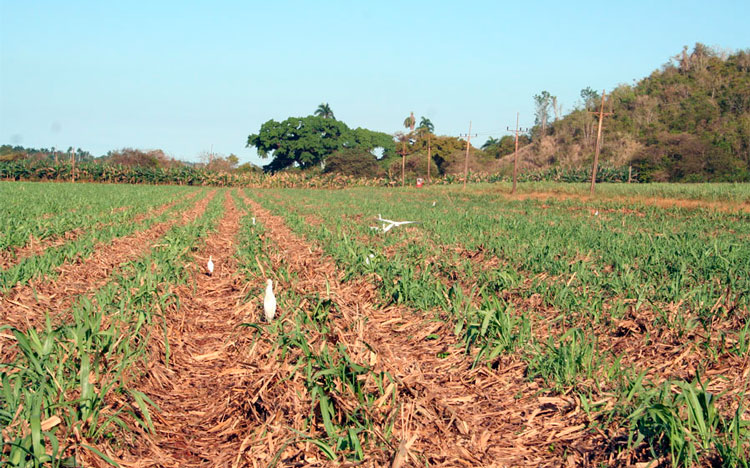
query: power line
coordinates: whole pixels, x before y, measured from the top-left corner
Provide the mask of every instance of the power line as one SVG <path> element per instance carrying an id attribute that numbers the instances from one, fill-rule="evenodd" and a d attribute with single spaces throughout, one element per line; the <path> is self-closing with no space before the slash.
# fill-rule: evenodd
<path id="1" fill-rule="evenodd" d="M 472 133 L 471 130 L 472 122 L 470 121 L 468 133 L 464 135 L 467 137 L 466 155 L 465 160 L 465 168 L 463 188 L 464 188 L 465 190 L 468 177 L 468 161 L 470 149 L 470 142 Z"/>
<path id="2" fill-rule="evenodd" d="M 602 97 L 600 112 L 594 113 L 599 115 L 599 120 L 597 137 L 596 144 L 595 154 L 592 171 L 590 190 L 590 195 L 594 194 L 596 174 L 597 174 L 598 161 L 600 152 L 600 143 L 602 130 L 603 120 L 603 116 L 610 116 L 615 114 L 611 112 L 604 113 L 604 106 L 606 94 L 606 90 L 603 90 Z"/>
<path id="3" fill-rule="evenodd" d="M 516 190 L 517 182 L 517 176 L 518 154 L 518 141 L 519 131 L 524 133 L 528 131 L 528 128 L 524 129 L 519 127 L 519 121 L 520 113 L 517 112 L 517 120 L 514 132 L 515 132 L 515 149 L 514 153 L 513 176 L 513 182 L 511 194 L 515 194 Z M 507 131 L 513 131 L 510 127 L 506 127 Z"/>

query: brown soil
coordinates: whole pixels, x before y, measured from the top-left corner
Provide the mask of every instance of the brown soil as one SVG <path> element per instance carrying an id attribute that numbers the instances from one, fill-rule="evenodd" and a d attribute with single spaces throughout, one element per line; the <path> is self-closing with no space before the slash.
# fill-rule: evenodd
<path id="1" fill-rule="evenodd" d="M 704 377 L 718 377 L 711 384 L 711 392 L 724 396 L 725 402 L 739 396 L 743 390 L 742 383 L 750 372 L 750 359 L 744 359 L 727 352 L 717 360 L 711 358 L 705 348 L 696 344 L 705 342 L 707 338 L 699 333 L 693 332 L 686 336 L 679 336 L 669 327 L 658 327 L 654 325 L 656 318 L 653 311 L 643 307 L 637 313 L 630 309 L 628 317 L 615 324 L 602 323 L 594 329 L 603 359 L 611 363 L 617 356 L 625 368 L 630 366 L 647 371 L 646 377 L 656 382 L 672 379 L 691 381 L 696 377 L 696 369 L 704 369 Z M 541 342 L 561 332 L 555 324 L 561 312 L 544 304 L 538 294 L 525 299 L 519 296 L 519 291 L 507 291 L 503 294 L 506 301 L 514 304 L 517 313 L 530 312 L 534 322 L 532 335 Z M 439 246 L 471 261 L 478 272 L 496 269 L 500 262 L 498 258 L 490 255 L 480 246 L 472 251 L 460 246 Z M 715 343 L 715 349 L 720 349 L 732 340 L 737 331 L 745 322 L 731 323 L 727 319 L 721 323 L 712 323 L 713 333 L 711 338 Z M 415 242 L 432 242 L 427 238 L 422 238 L 420 229 L 408 228 L 402 230 L 410 235 L 402 241 L 384 250 L 383 254 L 389 258 L 404 245 Z M 520 289 L 527 289 L 534 280 L 564 281 L 563 277 L 553 278 L 542 274 L 525 280 Z M 578 322 L 568 324 L 568 328 L 579 327 L 586 330 L 591 326 L 590 316 L 584 313 Z M 461 278 L 455 272 L 453 276 L 439 276 L 448 289 Z M 463 291 L 476 291 L 480 289 L 473 282 L 461 282 Z M 645 214 L 625 208 L 614 210 L 600 210 L 604 212 L 620 212 L 641 216 Z M 316 215 L 308 214 L 304 216 L 308 223 L 319 224 L 324 221 Z M 377 241 L 372 236 L 361 236 L 357 239 L 366 245 Z M 480 307 L 480 297 L 474 296 L 468 298 L 475 307 Z M 661 304 L 668 310 L 677 308 L 680 304 Z M 747 316 L 747 310 L 739 311 L 739 316 Z M 609 304 L 604 304 L 605 310 L 609 310 Z M 723 304 L 725 312 L 729 305 Z M 697 322 L 699 317 L 692 317 Z M 718 302 L 715 307 L 723 305 Z"/>
<path id="2" fill-rule="evenodd" d="M 561 450 L 549 447 L 564 447 L 571 463 L 590 458 L 601 435 L 584 433 L 584 417 L 573 398 L 537 396 L 533 394 L 540 388 L 524 379 L 524 364 L 510 356 L 495 370 L 482 366 L 471 369 L 471 358 L 458 347 L 449 325 L 443 321 L 432 321 L 430 312 L 415 311 L 402 307 L 373 308 L 377 294 L 373 285 L 364 278 L 342 283 L 342 273 L 319 249 L 291 232 L 283 221 L 252 201 L 253 210 L 265 226 L 267 234 L 278 246 L 289 269 L 297 273 L 301 280 L 288 286 L 306 293 L 317 291 L 324 297 L 328 289 L 344 315 L 362 323 L 361 330 L 366 330 L 360 337 L 352 337 L 350 348 L 364 347 L 366 342 L 374 351 L 378 366 L 397 377 L 399 401 L 406 415 L 397 421 L 394 434 L 409 450 L 402 450 L 412 462 L 441 466 L 484 466 L 492 464 L 519 466 L 559 466 Z M 435 335 L 439 339 L 426 339 Z"/>
<path id="3" fill-rule="evenodd" d="M 215 195 L 215 190 L 186 212 L 182 212 L 174 219 L 153 225 L 149 229 L 124 237 L 114 239 L 111 243 L 98 245 L 92 256 L 84 260 L 79 260 L 75 263 L 61 265 L 57 270 L 58 275 L 55 280 L 43 279 L 30 281 L 27 285 L 14 287 L 6 294 L 0 297 L 0 312 L 2 312 L 2 323 L 24 330 L 32 327 L 37 329 L 43 325 L 47 312 L 54 317 L 53 321 L 65 320 L 65 314 L 79 296 L 94 291 L 105 284 L 112 273 L 122 264 L 137 258 L 143 254 L 176 223 L 186 223 L 202 215 L 211 198 Z M 3 334 L 0 338 L 0 355 L 6 363 L 13 348 L 5 346 L 10 336 Z"/>
<path id="4" fill-rule="evenodd" d="M 545 200 L 549 199 L 562 200 L 574 200 L 582 202 L 587 202 L 599 200 L 603 201 L 630 204 L 638 203 L 667 209 L 674 208 L 699 209 L 706 209 L 731 213 L 736 212 L 741 212 L 750 213 L 750 202 L 741 202 L 719 201 L 685 199 L 671 198 L 647 197 L 634 196 L 630 197 L 618 196 L 612 197 L 604 195 L 596 195 L 592 197 L 586 195 L 556 192 L 543 192 L 519 193 L 512 195 L 504 191 L 493 190 L 492 193 L 499 194 L 511 199 L 520 200 L 532 199 L 537 200 Z"/>
<path id="5" fill-rule="evenodd" d="M 239 230 L 241 214 L 227 192 L 225 200 L 225 214 L 219 223 L 217 232 L 208 237 L 204 246 L 194 255 L 193 284 L 176 287 L 181 307 L 168 316 L 168 335 L 171 352 L 169 367 L 163 363 L 163 348 L 157 347 L 153 353 L 152 364 L 138 385 L 161 409 L 155 416 L 155 434 L 141 437 L 140 443 L 120 455 L 125 466 L 199 467 L 232 466 L 237 461 L 240 453 L 249 447 L 246 438 L 252 428 L 253 414 L 252 398 L 257 398 L 257 387 L 262 377 L 272 374 L 274 362 L 258 359 L 249 329 L 237 327 L 241 323 L 258 319 L 253 314 L 253 303 L 242 304 L 248 284 L 237 274 L 238 266 L 234 257 L 236 236 Z M 209 277 L 204 267 L 210 255 L 213 259 L 216 271 Z"/>
<path id="6" fill-rule="evenodd" d="M 277 280 L 277 292 L 289 288 L 305 298 L 314 295 L 332 300 L 338 309 L 330 336 L 311 336 L 311 348 L 331 339 L 343 344 L 356 362 L 364 360 L 377 372 L 389 372 L 395 379 L 392 389 L 397 398 L 389 407 L 395 421 L 391 440 L 370 447 L 362 466 L 586 466 L 618 463 L 610 444 L 615 435 L 587 428 L 588 419 L 576 397 L 546 394 L 524 376 L 525 364 L 516 356 L 502 356 L 492 368 L 482 365 L 472 368 L 472 359 L 458 344 L 450 320 L 436 320 L 436 312 L 413 310 L 399 305 L 376 309 L 378 291 L 369 277 L 343 281 L 344 274 L 318 246 L 293 233 L 280 218 L 253 201 L 246 200 L 277 250 L 270 254 L 269 276 Z M 148 395 L 161 409 L 153 412 L 155 434 L 138 434 L 135 441 L 123 439 L 119 452 L 112 454 L 122 466 L 204 467 L 275 466 L 355 466 L 341 461 L 326 462 L 315 447 L 301 441 L 296 431 L 305 431 L 311 400 L 299 378 L 266 337 L 267 330 L 241 327 L 242 323 L 259 321 L 261 296 L 247 291 L 262 291 L 264 278 L 241 278 L 235 252 L 242 214 L 226 191 L 224 217 L 195 254 L 191 284 L 173 287 L 181 306 L 167 314 L 167 334 L 170 345 L 169 365 L 164 362 L 165 343 L 159 340 L 160 331 L 151 334 L 151 358 L 135 387 Z M 22 327 L 40 325 L 44 310 L 65 311 L 77 297 L 103 285 L 117 266 L 144 253 L 177 221 L 172 220 L 98 248 L 92 257 L 81 263 L 61 267 L 59 280 L 20 287 L 1 299 L 3 322 Z M 627 347 L 638 349 L 641 337 L 651 325 L 640 317 L 629 317 L 616 327 Z M 691 356 L 676 344 L 660 351 L 670 356 L 662 371 L 677 372 Z M 213 193 L 182 216 L 184 224 L 204 212 Z M 743 372 L 733 374 L 732 386 L 747 378 L 750 367 L 745 359 Z M 277 321 L 289 321 L 287 305 L 280 302 Z M 652 360 L 659 351 L 656 346 L 640 354 L 637 359 Z M 484 252 L 461 251 L 457 254 L 478 261 Z M 204 266 L 210 254 L 217 268 L 209 277 Z M 290 272 L 288 281 L 275 275 L 282 267 Z"/>

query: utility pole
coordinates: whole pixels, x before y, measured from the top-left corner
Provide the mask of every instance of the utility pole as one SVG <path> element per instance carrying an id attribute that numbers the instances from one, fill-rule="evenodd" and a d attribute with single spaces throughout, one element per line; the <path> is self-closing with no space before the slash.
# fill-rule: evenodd
<path id="1" fill-rule="evenodd" d="M 519 119 L 520 113 L 517 112 L 517 120 L 515 130 L 515 149 L 514 153 L 513 174 L 513 182 L 511 194 L 515 194 L 516 190 L 517 182 L 517 173 L 518 157 L 518 153 L 519 131 L 524 132 L 528 131 L 528 129 L 524 129 L 519 127 Z M 510 127 L 506 127 L 507 131 L 513 131 Z"/>
<path id="2" fill-rule="evenodd" d="M 402 149 L 402 187 L 406 186 L 405 185 L 405 166 L 406 146 L 406 136 L 404 136 L 403 144 Z"/>
<path id="3" fill-rule="evenodd" d="M 71 160 L 71 182 L 75 182 L 75 153 L 76 149 L 72 147 Z"/>
<path id="4" fill-rule="evenodd" d="M 464 176 L 463 187 L 465 190 L 468 177 L 468 164 L 470 148 L 470 144 L 471 132 L 472 123 L 470 120 L 469 131 L 466 135 L 467 139 L 466 153 L 465 160 L 465 169 Z"/>
<path id="5" fill-rule="evenodd" d="M 431 181 L 430 173 L 431 159 L 431 135 L 432 134 L 428 133 L 428 145 L 427 166 L 427 180 L 429 184 Z"/>
<path id="6" fill-rule="evenodd" d="M 597 172 L 599 155 L 600 153 L 600 143 L 602 130 L 603 118 L 605 115 L 610 116 L 614 114 L 612 112 L 604 113 L 604 106 L 606 94 L 606 90 L 603 90 L 602 96 L 601 107 L 598 113 L 599 117 L 598 130 L 596 143 L 595 154 L 592 171 L 590 191 L 590 195 L 593 196 L 595 187 L 596 176 Z"/>

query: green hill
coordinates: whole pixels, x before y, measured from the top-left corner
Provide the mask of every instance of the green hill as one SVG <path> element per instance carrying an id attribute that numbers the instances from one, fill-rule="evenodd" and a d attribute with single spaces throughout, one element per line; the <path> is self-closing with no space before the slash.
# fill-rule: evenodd
<path id="1" fill-rule="evenodd" d="M 717 51 L 697 43 L 691 52 L 686 48 L 658 70 L 634 85 L 620 85 L 606 96 L 605 110 L 614 114 L 605 118 L 601 160 L 617 166 L 632 164 L 642 181 L 750 181 L 750 50 L 730 54 Z M 597 118 L 593 112 L 599 109 L 601 95 L 587 87 L 581 93 L 582 101 L 576 109 L 563 117 L 547 125 L 542 136 L 542 125 L 532 128 L 532 144 L 523 149 L 527 166 L 543 167 L 552 165 L 581 166 L 590 164 L 594 154 Z"/>

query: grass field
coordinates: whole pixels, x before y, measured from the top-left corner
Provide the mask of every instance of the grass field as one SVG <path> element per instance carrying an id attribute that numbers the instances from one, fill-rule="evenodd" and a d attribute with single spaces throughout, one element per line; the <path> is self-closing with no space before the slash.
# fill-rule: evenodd
<path id="1" fill-rule="evenodd" d="M 355 188 L 340 190 L 250 189 L 2 182 L 0 186 L 0 425 L 3 437 L 2 460 L 12 466 L 334 466 L 363 462 L 364 466 L 749 466 L 750 454 L 750 184 L 682 185 L 600 184 L 593 199 L 584 184 L 524 183 L 512 197 L 507 184 L 405 188 Z M 261 320 L 266 277 L 274 280 L 279 309 L 272 324 Z M 384 232 L 376 217 L 417 222 Z M 209 255 L 217 266 L 213 276 L 204 271 Z"/>

